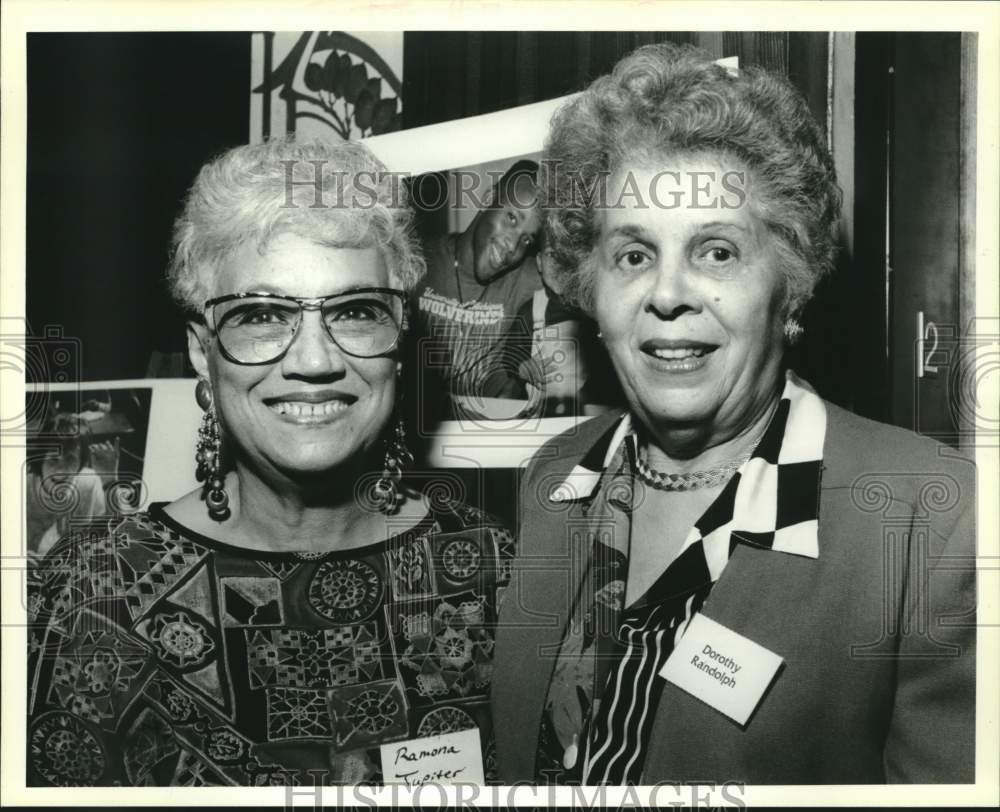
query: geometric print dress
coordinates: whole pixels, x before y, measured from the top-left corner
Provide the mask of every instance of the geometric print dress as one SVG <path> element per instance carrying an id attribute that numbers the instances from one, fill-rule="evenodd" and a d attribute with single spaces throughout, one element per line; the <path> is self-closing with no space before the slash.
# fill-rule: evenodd
<path id="1" fill-rule="evenodd" d="M 479 727 L 487 780 L 493 775 L 495 761 L 489 703 L 497 603 L 509 580 L 515 542 L 510 532 L 482 512 L 455 501 L 439 499 L 421 523 L 373 545 L 315 555 L 250 550 L 208 539 L 181 526 L 157 504 L 145 512 L 73 530 L 29 576 L 29 624 L 27 782 L 29 786 L 237 786 L 338 784 L 381 781 L 380 744 Z"/>

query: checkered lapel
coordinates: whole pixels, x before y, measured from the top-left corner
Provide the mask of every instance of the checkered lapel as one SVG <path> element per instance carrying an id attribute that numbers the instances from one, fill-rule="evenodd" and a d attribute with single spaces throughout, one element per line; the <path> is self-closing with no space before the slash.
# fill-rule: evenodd
<path id="1" fill-rule="evenodd" d="M 727 484 L 724 494 L 690 531 L 683 550 L 700 542 L 712 582 L 718 580 L 736 544 L 745 543 L 753 546 L 816 559 L 819 555 L 817 535 L 823 448 L 826 431 L 826 407 L 816 393 L 793 373 L 789 371 L 779 404 L 764 436 L 752 455 Z"/>
<path id="2" fill-rule="evenodd" d="M 692 528 L 679 555 L 694 545 L 701 545 L 712 582 L 718 580 L 736 543 L 746 543 L 757 547 L 818 559 L 819 489 L 827 418 L 825 405 L 811 387 L 789 370 L 778 407 L 764 436 L 751 457 L 728 482 L 720 498 Z M 551 502 L 564 502 L 591 498 L 598 490 L 609 466 L 623 443 L 636 441 L 630 416 L 625 415 L 619 423 L 613 425 L 563 481 L 550 491 Z"/>

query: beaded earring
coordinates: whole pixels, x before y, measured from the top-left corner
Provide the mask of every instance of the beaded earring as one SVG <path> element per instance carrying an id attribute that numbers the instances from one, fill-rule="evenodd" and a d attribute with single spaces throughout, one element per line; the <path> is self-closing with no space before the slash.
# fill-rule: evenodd
<path id="1" fill-rule="evenodd" d="M 230 517 L 229 498 L 225 490 L 225 481 L 221 471 L 221 450 L 222 438 L 209 384 L 205 379 L 199 379 L 195 393 L 196 400 L 204 412 L 201 425 L 199 429 L 196 453 L 196 479 L 203 484 L 203 497 L 207 505 L 210 518 L 220 522 Z"/>
<path id="2" fill-rule="evenodd" d="M 413 464 L 414 458 L 406 444 L 403 420 L 398 418 L 391 438 L 386 440 L 386 449 L 383 473 L 373 486 L 373 500 L 380 510 L 388 515 L 395 513 L 404 499 L 399 491 L 399 483 L 406 468 Z"/>

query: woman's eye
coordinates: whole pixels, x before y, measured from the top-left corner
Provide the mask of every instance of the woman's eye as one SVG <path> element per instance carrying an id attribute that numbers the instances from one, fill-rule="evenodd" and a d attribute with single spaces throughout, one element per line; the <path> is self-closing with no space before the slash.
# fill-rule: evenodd
<path id="1" fill-rule="evenodd" d="M 282 314 L 278 311 L 262 308 L 257 308 L 246 312 L 240 320 L 240 324 L 260 325 L 277 324 L 284 323 L 285 320 Z"/>
<path id="2" fill-rule="evenodd" d="M 616 263 L 618 267 L 624 270 L 633 271 L 643 269 L 652 263 L 652 258 L 643 250 L 634 249 L 623 252 Z"/>
<path id="3" fill-rule="evenodd" d="M 513 226 L 517 224 L 517 219 L 513 212 L 507 211 L 507 217 L 508 223 Z"/>
<path id="4" fill-rule="evenodd" d="M 334 316 L 334 320 L 339 321 L 360 321 L 373 320 L 377 318 L 377 314 L 373 308 L 365 306 L 352 306 L 339 311 Z"/>
<path id="5" fill-rule="evenodd" d="M 728 265 L 737 259 L 736 251 L 732 248 L 725 245 L 710 245 L 702 252 L 702 256 L 709 264 L 716 265 Z"/>

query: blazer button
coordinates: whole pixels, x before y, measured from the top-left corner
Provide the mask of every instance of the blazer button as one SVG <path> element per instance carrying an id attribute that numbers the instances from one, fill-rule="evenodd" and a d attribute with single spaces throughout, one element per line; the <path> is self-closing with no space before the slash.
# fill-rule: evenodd
<path id="1" fill-rule="evenodd" d="M 573 768 L 575 766 L 578 756 L 578 736 L 574 734 L 572 742 L 565 748 L 563 759 L 563 767 L 568 770 Z"/>

